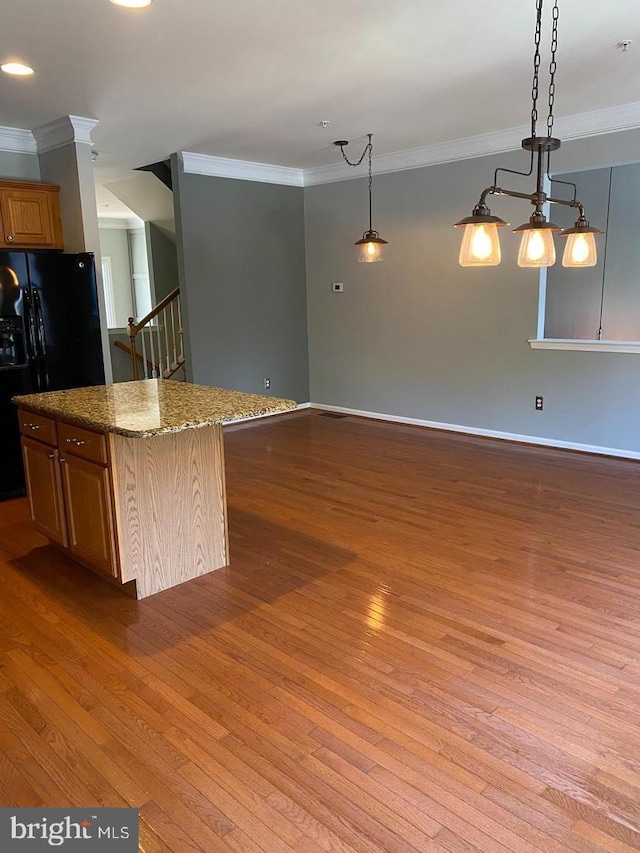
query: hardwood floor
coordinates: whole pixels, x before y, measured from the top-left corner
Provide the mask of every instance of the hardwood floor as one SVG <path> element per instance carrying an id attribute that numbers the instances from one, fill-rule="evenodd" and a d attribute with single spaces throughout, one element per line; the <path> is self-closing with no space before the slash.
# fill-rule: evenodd
<path id="1" fill-rule="evenodd" d="M 622 853 L 640 849 L 640 470 L 637 463 L 523 446 L 352 418 L 330 419 L 310 411 L 225 430 L 232 566 L 139 602 L 67 560 L 30 529 L 25 500 L 0 504 L 0 804 L 20 806 L 104 805 L 140 807 L 142 850 L 261 853 L 378 852 L 390 853 Z"/>

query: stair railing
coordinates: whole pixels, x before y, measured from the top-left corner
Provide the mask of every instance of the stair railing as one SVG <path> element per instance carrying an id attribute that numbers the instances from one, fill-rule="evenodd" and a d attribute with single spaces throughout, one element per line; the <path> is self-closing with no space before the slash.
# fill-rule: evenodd
<path id="1" fill-rule="evenodd" d="M 132 316 L 128 321 L 128 330 L 133 379 L 170 378 L 185 365 L 180 297 L 180 289 L 176 288 L 163 299 L 144 317 L 137 324 Z M 140 342 L 141 353 L 138 349 L 138 338 Z M 139 373 L 142 365 L 142 377 Z"/>

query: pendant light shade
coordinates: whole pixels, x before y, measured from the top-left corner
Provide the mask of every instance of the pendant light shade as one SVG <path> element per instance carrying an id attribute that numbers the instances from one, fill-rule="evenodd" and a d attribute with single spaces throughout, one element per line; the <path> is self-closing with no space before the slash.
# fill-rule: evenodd
<path id="1" fill-rule="evenodd" d="M 553 238 L 553 234 L 550 230 L 534 229 L 523 231 L 517 261 L 519 267 L 545 267 L 553 265 L 556 260 L 556 253 Z"/>
<path id="2" fill-rule="evenodd" d="M 562 263 L 564 267 L 584 267 L 595 266 L 597 262 L 597 252 L 595 242 L 595 236 L 592 232 L 587 234 L 573 234 L 568 237 L 563 255 L 563 259 Z"/>
<path id="3" fill-rule="evenodd" d="M 383 261 L 383 255 L 384 247 L 389 242 L 379 237 L 377 231 L 369 231 L 364 234 L 362 239 L 358 240 L 354 245 L 358 247 L 358 254 L 357 261 L 360 263 L 371 263 Z"/>
<path id="4" fill-rule="evenodd" d="M 474 209 L 472 215 L 461 220 L 454 226 L 458 228 L 464 228 L 463 238 L 459 255 L 459 262 L 461 266 L 494 266 L 499 264 L 501 260 L 501 252 L 498 231 L 498 227 L 507 226 L 506 222 L 498 217 L 492 216 L 488 206 L 479 203 Z"/>
<path id="5" fill-rule="evenodd" d="M 494 266 L 499 264 L 501 260 L 501 251 L 496 224 L 467 224 L 465 228 L 459 256 L 459 262 L 461 266 Z"/>
<path id="6" fill-rule="evenodd" d="M 562 263 L 564 267 L 577 268 L 595 266 L 597 262 L 597 252 L 595 240 L 595 236 L 604 232 L 590 226 L 589 222 L 582 215 L 572 228 L 566 229 L 559 235 L 567 238 Z"/>
<path id="7" fill-rule="evenodd" d="M 542 213 L 536 211 L 530 218 L 528 222 L 514 229 L 514 233 L 521 233 L 522 235 L 517 262 L 519 267 L 545 267 L 553 265 L 556 259 L 556 252 L 552 233 L 561 231 L 560 227 L 548 221 Z"/>

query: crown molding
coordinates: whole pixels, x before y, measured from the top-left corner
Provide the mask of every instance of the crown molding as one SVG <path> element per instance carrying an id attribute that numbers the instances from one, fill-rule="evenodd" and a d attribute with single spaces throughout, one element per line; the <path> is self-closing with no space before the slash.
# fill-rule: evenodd
<path id="1" fill-rule="evenodd" d="M 503 153 L 520 148 L 522 139 L 530 135 L 530 124 L 402 151 L 375 156 L 375 174 L 382 174 L 482 156 Z M 640 101 L 555 119 L 555 133 L 565 141 L 632 129 L 640 127 Z M 360 172 L 346 171 L 342 162 L 304 170 L 304 186 L 309 186 L 358 178 L 365 174 L 366 164 Z"/>
<path id="2" fill-rule="evenodd" d="M 375 171 L 377 175 L 506 152 L 520 149 L 522 139 L 530 135 L 530 124 L 515 127 L 375 156 Z M 366 164 L 359 170 L 345 170 L 342 160 L 329 165 L 304 169 L 298 169 L 186 152 L 181 152 L 184 172 L 212 176 L 296 186 L 310 186 L 359 178 L 366 174 Z M 555 119 L 555 131 L 563 140 L 567 141 L 609 133 L 640 128 L 640 101 Z"/>
<path id="3" fill-rule="evenodd" d="M 37 154 L 37 148 L 35 139 L 31 131 L 23 129 L 10 127 L 0 127 L 0 151 L 35 154 Z"/>
<path id="4" fill-rule="evenodd" d="M 91 133 L 99 120 L 69 115 L 37 127 L 32 131 L 37 144 L 37 151 L 40 155 L 71 143 L 92 144 Z"/>
<path id="5" fill-rule="evenodd" d="M 514 128 L 447 141 L 417 148 L 376 155 L 374 161 L 376 175 L 400 171 L 491 154 L 502 153 L 519 148 L 522 139 L 530 133 L 530 127 L 522 126 Z M 367 167 L 364 161 L 362 169 L 345 171 L 342 161 L 334 164 L 307 169 L 304 174 L 305 186 L 356 179 L 365 176 Z"/>
<path id="6" fill-rule="evenodd" d="M 615 132 L 633 129 L 640 127 L 640 101 L 615 106 L 573 115 L 556 119 L 555 129 L 562 139 L 569 140 Z"/>
<path id="7" fill-rule="evenodd" d="M 304 173 L 302 169 L 218 157 L 188 152 L 180 152 L 180 157 L 185 173 L 244 180 L 300 187 L 304 186 Z"/>

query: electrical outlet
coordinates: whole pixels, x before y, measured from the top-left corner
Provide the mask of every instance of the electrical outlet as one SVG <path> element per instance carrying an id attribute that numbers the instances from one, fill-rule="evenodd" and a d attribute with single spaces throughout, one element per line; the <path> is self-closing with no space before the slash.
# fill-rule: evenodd
<path id="1" fill-rule="evenodd" d="M 270 389 L 271 385 L 271 381 L 270 378 L 265 377 L 264 380 L 264 386 L 265 390 L 266 390 Z"/>
<path id="2" fill-rule="evenodd" d="M 542 411 L 543 409 L 543 396 L 539 395 L 535 395 L 535 410 L 538 411 Z"/>
<path id="3" fill-rule="evenodd" d="M 340 293 L 343 292 L 344 288 L 343 282 L 332 282 L 332 292 L 336 293 Z"/>

